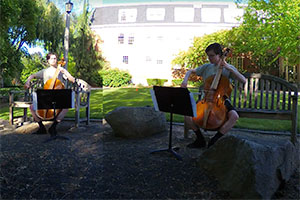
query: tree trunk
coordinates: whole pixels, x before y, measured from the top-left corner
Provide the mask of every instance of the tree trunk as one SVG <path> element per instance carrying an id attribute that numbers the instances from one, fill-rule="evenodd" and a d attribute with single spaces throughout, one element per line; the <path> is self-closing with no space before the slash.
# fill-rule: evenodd
<path id="1" fill-rule="evenodd" d="M 299 87 L 300 85 L 300 63 L 296 65 L 297 71 L 296 69 L 297 74 L 297 78 L 296 82 Z"/>
<path id="2" fill-rule="evenodd" d="M 283 57 L 279 57 L 279 75 L 280 77 L 284 77 L 284 58 Z"/>

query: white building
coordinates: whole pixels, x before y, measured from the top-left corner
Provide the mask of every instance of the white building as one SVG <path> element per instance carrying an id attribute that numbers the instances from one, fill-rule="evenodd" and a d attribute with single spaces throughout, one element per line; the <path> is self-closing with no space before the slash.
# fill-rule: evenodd
<path id="1" fill-rule="evenodd" d="M 90 0 L 91 6 L 95 9 L 92 18 L 91 28 L 100 36 L 103 41 L 102 50 L 105 57 L 111 63 L 111 67 L 126 70 L 133 76 L 132 83 L 147 85 L 146 78 L 156 78 L 172 80 L 171 71 L 171 61 L 180 50 L 187 50 L 192 43 L 195 36 L 201 36 L 205 34 L 209 34 L 222 29 L 230 29 L 240 24 L 235 18 L 243 15 L 243 9 L 238 9 L 233 0 L 216 0 L 212 1 L 206 0 L 195 0 L 191 1 L 187 0 L 168 0 L 170 1 L 146 0 L 112 0 L 94 1 Z"/>

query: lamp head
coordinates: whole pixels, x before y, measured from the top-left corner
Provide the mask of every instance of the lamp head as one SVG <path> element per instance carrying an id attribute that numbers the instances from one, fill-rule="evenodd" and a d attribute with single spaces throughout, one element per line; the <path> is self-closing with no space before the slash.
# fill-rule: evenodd
<path id="1" fill-rule="evenodd" d="M 69 15 L 71 12 L 73 7 L 73 3 L 69 0 L 65 5 L 66 11 Z"/>

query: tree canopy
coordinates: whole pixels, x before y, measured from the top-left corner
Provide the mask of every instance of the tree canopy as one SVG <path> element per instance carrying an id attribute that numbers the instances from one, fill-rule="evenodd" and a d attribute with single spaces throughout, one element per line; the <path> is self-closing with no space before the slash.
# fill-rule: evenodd
<path id="1" fill-rule="evenodd" d="M 280 56 L 288 60 L 289 64 L 294 65 L 300 63 L 300 0 L 248 0 L 245 8 L 245 13 L 242 19 L 241 25 L 230 30 L 224 30 L 200 37 L 195 37 L 194 40 L 193 45 L 186 51 L 179 52 L 177 56 L 172 62 L 173 65 L 179 65 L 185 68 L 194 68 L 199 65 L 203 64 L 206 60 L 205 49 L 208 45 L 214 42 L 218 42 L 233 49 L 233 55 L 239 56 L 242 55 L 250 59 L 254 62 L 259 59 L 264 58 L 268 58 L 269 65 L 276 61 Z M 244 6 L 245 1 L 244 0 L 237 1 L 238 6 Z"/>
<path id="2" fill-rule="evenodd" d="M 286 58 L 292 64 L 296 64 L 300 62 L 300 0 L 248 0 L 248 5 L 245 9 L 245 13 L 243 17 L 243 22 L 239 29 L 240 40 L 244 41 L 244 45 L 239 45 L 239 51 L 248 51 L 253 53 L 253 55 L 260 56 L 264 56 L 271 53 L 274 56 L 273 61 L 280 57 Z M 239 1 L 236 3 L 243 3 L 243 1 Z"/>
<path id="3" fill-rule="evenodd" d="M 24 66 L 21 61 L 21 57 L 28 54 L 27 50 L 24 46 L 25 42 L 29 46 L 38 42 L 44 43 L 47 50 L 56 51 L 63 38 L 63 27 L 64 21 L 57 9 L 52 3 L 46 3 L 46 0 L 34 0 L 30 1 L 26 0 L 0 0 L 0 5 L 1 9 L 0 16 L 0 27 L 1 25 L 0 34 L 0 67 L 1 85 L 3 86 L 4 82 L 8 83 L 11 79 L 20 77 L 20 74 Z"/>
<path id="4" fill-rule="evenodd" d="M 70 50 L 74 60 L 75 64 L 75 76 L 83 79 L 93 85 L 102 85 L 99 72 L 97 72 L 101 69 L 105 62 L 99 47 L 101 43 L 101 39 L 94 34 L 90 28 L 89 23 L 89 14 L 86 0 L 85 0 L 82 13 L 76 20 L 73 24 L 75 24 L 73 32 L 73 37 L 71 42 L 71 46 Z"/>

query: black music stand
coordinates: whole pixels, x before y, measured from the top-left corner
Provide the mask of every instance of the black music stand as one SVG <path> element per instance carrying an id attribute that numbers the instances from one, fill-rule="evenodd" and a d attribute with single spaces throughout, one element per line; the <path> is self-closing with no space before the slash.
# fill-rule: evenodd
<path id="1" fill-rule="evenodd" d="M 153 151 L 151 153 L 161 152 L 166 151 L 172 153 L 177 159 L 182 160 L 181 156 L 176 152 L 173 150 L 177 150 L 180 148 L 176 147 L 172 147 L 172 130 L 173 114 L 177 114 L 196 117 L 196 103 L 192 95 L 187 88 L 164 87 L 162 86 L 154 86 L 152 91 L 151 92 L 153 102 L 154 106 L 157 111 L 169 112 L 170 114 L 170 122 L 169 141 L 169 145 L 167 149 L 165 149 Z"/>
<path id="2" fill-rule="evenodd" d="M 58 109 L 62 109 L 73 108 L 74 106 L 74 95 L 71 89 L 60 89 L 50 90 L 38 89 L 36 92 L 36 97 L 37 109 L 53 109 L 54 111 L 54 117 L 49 121 L 55 121 L 57 116 L 55 110 Z M 50 139 L 49 139 L 44 142 L 52 141 L 50 140 L 60 139 L 69 140 L 69 138 L 55 134 L 56 135 L 51 135 Z"/>

